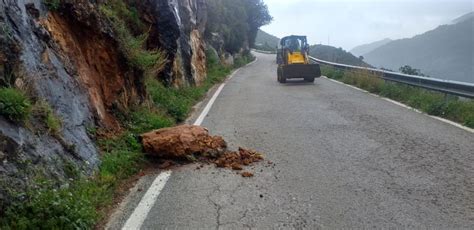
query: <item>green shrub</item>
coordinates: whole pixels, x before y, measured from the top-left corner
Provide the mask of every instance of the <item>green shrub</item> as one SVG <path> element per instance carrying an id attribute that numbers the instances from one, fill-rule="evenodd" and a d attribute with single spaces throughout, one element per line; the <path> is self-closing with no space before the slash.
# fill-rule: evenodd
<path id="1" fill-rule="evenodd" d="M 61 2 L 61 0 L 44 0 L 44 3 L 49 10 L 55 11 L 59 9 Z"/>
<path id="2" fill-rule="evenodd" d="M 144 160 L 144 154 L 140 152 L 126 151 L 116 151 L 105 154 L 102 159 L 101 169 L 100 171 L 102 177 L 108 177 L 112 176 L 116 179 L 123 179 L 136 173 L 140 170 L 139 166 Z"/>
<path id="3" fill-rule="evenodd" d="M 444 112 L 444 117 L 451 120 L 460 122 L 461 123 L 471 128 L 474 128 L 474 100 L 470 99 L 472 100 L 450 100 L 447 104 L 446 108 Z"/>
<path id="4" fill-rule="evenodd" d="M 466 127 L 474 128 L 474 115 L 470 114 L 472 115 L 470 115 L 467 117 L 466 118 L 464 122 L 464 125 L 468 126 Z"/>
<path id="5" fill-rule="evenodd" d="M 129 116 L 130 121 L 128 127 L 129 130 L 135 133 L 141 133 L 156 129 L 173 126 L 174 121 L 167 116 L 167 115 L 157 111 L 147 108 L 138 108 L 131 112 Z"/>
<path id="6" fill-rule="evenodd" d="M 56 115 L 50 105 L 45 101 L 39 101 L 34 104 L 32 109 L 34 116 L 36 116 L 40 118 L 44 123 L 50 134 L 54 136 L 58 136 L 62 128 L 62 122 L 61 118 Z"/>
<path id="7" fill-rule="evenodd" d="M 220 64 L 220 60 L 217 54 L 213 50 L 209 49 L 207 49 L 206 52 L 207 67 L 210 67 L 215 66 Z"/>
<path id="8" fill-rule="evenodd" d="M 28 97 L 23 93 L 17 89 L 13 88 L 0 88 L 0 115 L 1 115 L 12 121 L 19 122 L 25 121 L 29 117 L 31 110 L 31 103 Z"/>
<path id="9" fill-rule="evenodd" d="M 252 61 L 256 59 L 255 58 L 250 52 L 244 52 L 242 55 L 235 58 L 234 63 L 234 68 L 238 68 L 243 66 Z"/>
<path id="10" fill-rule="evenodd" d="M 103 155 L 100 170 L 100 177 L 104 178 L 111 183 L 115 184 L 118 179 L 123 179 L 139 171 L 141 165 L 144 161 L 144 155 L 142 152 L 142 146 L 135 134 L 127 132 L 119 136 L 108 139 L 100 140 L 98 144 L 105 154 Z"/>
<path id="11" fill-rule="evenodd" d="M 35 186 L 28 187 L 26 193 L 15 196 L 16 200 L 13 204 L 8 207 L 1 222 L 3 229 L 88 229 L 93 226 L 98 217 L 94 201 L 94 197 L 98 197 L 104 193 L 103 189 L 88 181 L 77 183 L 69 187 L 60 188 L 48 181 L 35 182 Z"/>
<path id="12" fill-rule="evenodd" d="M 213 85 L 224 80 L 226 76 L 230 73 L 231 69 L 220 64 L 215 57 L 210 57 L 207 62 L 207 78 L 199 86 L 176 88 L 166 87 L 155 78 L 149 77 L 146 80 L 146 85 L 147 91 L 155 105 L 156 105 L 168 114 L 178 122 L 181 122 L 185 120 L 189 114 L 193 105 L 199 101 Z M 244 60 L 248 61 L 251 59 L 246 59 Z"/>
<path id="13" fill-rule="evenodd" d="M 162 51 L 156 50 L 146 50 L 146 42 L 149 35 L 145 32 L 136 36 L 133 35 L 130 28 L 136 28 L 142 25 L 135 8 L 129 8 L 122 0 L 116 0 L 109 4 L 102 4 L 100 7 L 101 12 L 109 19 L 118 38 L 119 46 L 130 64 L 131 65 L 146 72 L 155 73 L 159 72 L 164 66 L 166 62 L 166 56 Z"/>

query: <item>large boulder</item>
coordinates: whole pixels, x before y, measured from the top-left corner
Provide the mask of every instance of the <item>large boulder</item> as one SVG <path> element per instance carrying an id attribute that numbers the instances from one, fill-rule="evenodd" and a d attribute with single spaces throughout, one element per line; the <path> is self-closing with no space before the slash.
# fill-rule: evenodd
<path id="1" fill-rule="evenodd" d="M 219 136 L 211 136 L 206 128 L 200 126 L 190 125 L 182 125 L 174 127 L 155 130 L 141 135 L 141 138 L 144 150 L 148 154 L 154 156 L 166 158 L 186 158 L 192 155 L 200 155 L 209 154 L 215 156 L 219 155 L 225 152 L 227 148 L 227 145 L 223 138 Z"/>

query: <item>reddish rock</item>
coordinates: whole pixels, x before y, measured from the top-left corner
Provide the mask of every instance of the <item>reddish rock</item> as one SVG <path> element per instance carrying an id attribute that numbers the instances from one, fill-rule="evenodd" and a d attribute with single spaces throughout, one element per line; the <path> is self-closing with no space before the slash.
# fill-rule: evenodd
<path id="1" fill-rule="evenodd" d="M 241 173 L 242 177 L 252 177 L 255 175 L 253 173 L 249 172 L 245 171 L 247 172 L 243 172 Z"/>
<path id="2" fill-rule="evenodd" d="M 141 135 L 141 138 L 144 150 L 147 154 L 159 157 L 170 158 L 184 158 L 187 156 L 195 154 L 199 155 L 208 154 L 217 156 L 221 153 L 225 152 L 227 145 L 221 136 L 210 136 L 208 130 L 203 127 L 192 125 L 182 125 L 174 127 L 155 130 Z"/>

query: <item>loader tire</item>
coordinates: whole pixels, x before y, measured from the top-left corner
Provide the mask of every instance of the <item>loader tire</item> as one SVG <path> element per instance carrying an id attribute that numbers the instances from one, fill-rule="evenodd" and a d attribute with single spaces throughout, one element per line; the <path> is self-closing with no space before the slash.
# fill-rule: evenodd
<path id="1" fill-rule="evenodd" d="M 278 82 L 283 83 L 287 82 L 286 81 L 286 80 L 283 75 L 283 69 L 280 67 L 278 67 L 277 74 L 277 78 Z"/>
<path id="2" fill-rule="evenodd" d="M 282 70 L 282 73 L 280 77 L 280 83 L 286 83 L 286 78 Z"/>
<path id="3" fill-rule="evenodd" d="M 281 71 L 279 66 L 277 69 L 277 81 L 280 82 L 281 76 Z"/>

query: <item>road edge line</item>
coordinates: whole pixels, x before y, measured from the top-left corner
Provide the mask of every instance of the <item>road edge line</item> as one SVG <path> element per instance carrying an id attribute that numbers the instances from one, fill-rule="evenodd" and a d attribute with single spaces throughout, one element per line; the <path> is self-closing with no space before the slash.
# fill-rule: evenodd
<path id="1" fill-rule="evenodd" d="M 218 96 L 224 87 L 226 83 L 222 83 L 211 98 L 200 115 L 193 124 L 194 125 L 201 125 L 211 108 Z"/>
<path id="2" fill-rule="evenodd" d="M 397 101 L 376 94 L 370 93 L 370 92 L 342 82 L 332 79 L 329 78 L 325 76 L 321 76 L 324 78 L 328 80 L 354 89 L 371 95 L 382 99 L 391 103 L 399 106 L 413 111 L 419 113 L 437 120 L 448 124 L 464 130 L 471 133 L 474 133 L 474 129 L 467 127 L 463 125 L 447 119 L 427 114 L 417 109 Z"/>
<path id="3" fill-rule="evenodd" d="M 170 178 L 172 171 L 164 171 L 159 174 L 155 179 L 139 203 L 122 228 L 122 230 L 133 230 L 140 229 L 148 215 L 150 210 L 151 210 L 169 178 Z"/>
<path id="4" fill-rule="evenodd" d="M 252 62 L 248 63 L 244 66 L 240 67 L 232 72 L 226 79 L 218 88 L 209 101 L 201 113 L 198 117 L 193 124 L 194 125 L 201 125 L 205 118 L 207 116 L 215 101 L 220 94 L 222 90 L 228 81 L 234 77 L 242 68 L 242 67 L 246 67 L 251 65 L 257 61 L 258 59 L 256 56 L 254 60 Z"/>

